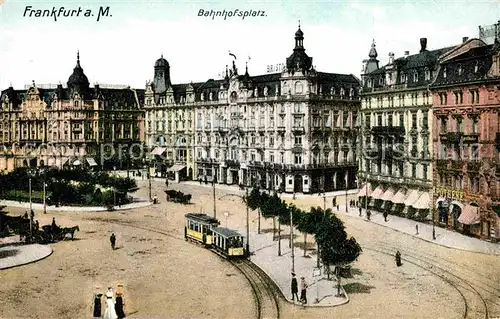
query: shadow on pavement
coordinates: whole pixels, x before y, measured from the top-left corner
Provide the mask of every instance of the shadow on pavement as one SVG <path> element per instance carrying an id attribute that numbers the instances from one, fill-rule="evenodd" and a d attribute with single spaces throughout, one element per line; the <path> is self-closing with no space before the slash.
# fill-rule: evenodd
<path id="1" fill-rule="evenodd" d="M 0 253 L 0 259 L 3 258 L 12 257 L 18 255 L 20 251 L 16 249 L 9 249 L 7 250 L 1 250 Z"/>
<path id="2" fill-rule="evenodd" d="M 371 293 L 371 290 L 376 287 L 367 285 L 360 283 L 350 283 L 348 284 L 343 285 L 344 289 L 345 290 L 347 294 L 362 293 Z"/>

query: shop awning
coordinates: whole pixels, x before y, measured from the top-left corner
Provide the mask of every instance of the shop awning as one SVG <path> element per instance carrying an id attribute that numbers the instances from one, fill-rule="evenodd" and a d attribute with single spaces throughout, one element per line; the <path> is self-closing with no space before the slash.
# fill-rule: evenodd
<path id="1" fill-rule="evenodd" d="M 428 192 L 423 192 L 416 202 L 412 205 L 411 206 L 417 209 L 430 209 L 430 197 Z"/>
<path id="2" fill-rule="evenodd" d="M 167 169 L 167 172 L 177 172 L 185 168 L 187 166 L 183 165 L 177 164 Z"/>
<path id="3" fill-rule="evenodd" d="M 381 197 L 382 200 L 386 201 L 391 200 L 391 202 L 394 195 L 394 190 L 390 188 L 388 188 L 383 194 Z"/>
<path id="4" fill-rule="evenodd" d="M 357 197 L 364 196 L 370 196 L 371 192 L 372 194 L 371 185 L 368 183 L 361 188 L 357 195 L 359 196 Z"/>
<path id="5" fill-rule="evenodd" d="M 461 214 L 458 219 L 458 223 L 459 222 L 466 225 L 471 225 L 480 223 L 480 219 L 478 207 L 476 207 L 469 205 L 465 205 L 465 206 Z"/>
<path id="6" fill-rule="evenodd" d="M 404 204 L 408 206 L 413 206 L 413 204 L 417 201 L 420 196 L 419 197 L 419 192 L 416 190 L 411 190 L 410 193 L 406 199 L 405 198 Z"/>
<path id="7" fill-rule="evenodd" d="M 368 195 L 371 196 L 373 198 L 380 198 L 381 194 L 382 196 L 383 190 L 381 186 L 380 186 L 378 187 L 374 190 L 372 194 Z"/>
<path id="8" fill-rule="evenodd" d="M 161 156 L 166 150 L 166 148 L 162 147 L 156 147 L 151 153 L 152 155 L 156 155 Z"/>
<path id="9" fill-rule="evenodd" d="M 91 166 L 96 166 L 98 165 L 94 158 L 88 157 L 86 159 L 87 163 Z"/>
<path id="10" fill-rule="evenodd" d="M 405 191 L 403 189 L 399 189 L 398 191 L 391 200 L 394 204 L 403 204 L 406 197 Z"/>

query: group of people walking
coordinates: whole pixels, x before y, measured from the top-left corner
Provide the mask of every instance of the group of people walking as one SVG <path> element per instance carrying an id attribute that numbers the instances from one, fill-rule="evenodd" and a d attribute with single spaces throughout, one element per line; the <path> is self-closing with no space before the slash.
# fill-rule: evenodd
<path id="1" fill-rule="evenodd" d="M 306 282 L 304 277 L 301 277 L 300 285 L 301 291 L 300 299 L 299 300 L 298 293 L 298 284 L 295 273 L 292 273 L 291 292 L 292 290 L 292 301 L 295 301 L 295 297 L 300 303 L 307 304 L 307 294 L 306 294 L 308 286 L 307 282 Z"/>
<path id="2" fill-rule="evenodd" d="M 121 292 L 116 292 L 115 300 L 113 300 L 113 296 L 114 296 L 112 287 L 109 287 L 105 295 L 106 299 L 106 307 L 103 318 L 106 319 L 118 319 L 125 318 L 123 297 Z M 93 318 L 101 318 L 102 308 L 102 302 L 101 298 L 103 294 L 96 294 L 94 297 L 94 305 Z"/>

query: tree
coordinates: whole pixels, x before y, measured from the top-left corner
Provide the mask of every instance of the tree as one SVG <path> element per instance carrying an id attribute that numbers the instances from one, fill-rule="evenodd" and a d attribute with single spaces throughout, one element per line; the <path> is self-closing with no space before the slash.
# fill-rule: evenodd
<path id="1" fill-rule="evenodd" d="M 275 218 L 281 216 L 283 213 L 283 211 L 287 211 L 287 207 L 279 197 L 278 197 L 276 193 L 268 199 L 264 203 L 261 207 L 262 214 L 265 218 L 272 217 L 273 219 L 273 227 L 274 229 Z M 280 231 L 281 233 L 280 221 L 283 218 L 278 218 L 278 255 L 281 256 L 281 244 Z M 274 239 L 274 233 L 273 236 Z"/>
<path id="2" fill-rule="evenodd" d="M 300 218 L 298 218 L 298 221 L 297 226 L 298 230 L 304 234 L 304 257 L 306 257 L 307 253 L 307 234 L 314 234 L 316 229 L 315 216 L 317 210 L 315 207 L 311 207 L 311 211 L 310 213 L 302 212 L 301 210 Z M 295 215 L 294 218 L 293 216 L 295 223 Z"/>
<path id="3" fill-rule="evenodd" d="M 258 187 L 254 188 L 253 188 L 249 195 L 246 197 L 245 201 L 248 206 L 251 210 L 253 210 L 257 209 L 258 211 L 258 234 L 260 234 L 260 219 L 261 215 L 260 208 L 263 199 L 266 199 L 261 195 L 266 194 L 260 192 Z"/>
<path id="4" fill-rule="evenodd" d="M 341 282 L 340 271 L 341 267 L 351 263 L 356 260 L 362 251 L 360 246 L 353 237 L 348 238 L 343 222 L 338 217 L 327 210 L 323 216 L 321 223 L 317 225 L 316 235 L 316 239 L 321 249 L 320 252 L 321 259 L 329 272 L 331 264 L 336 267 L 336 271 L 338 295 L 340 295 L 340 280 Z"/>

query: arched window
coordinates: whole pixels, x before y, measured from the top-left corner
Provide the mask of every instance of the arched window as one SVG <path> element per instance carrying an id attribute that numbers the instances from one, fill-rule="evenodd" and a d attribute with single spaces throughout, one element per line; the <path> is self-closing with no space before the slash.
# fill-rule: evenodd
<path id="1" fill-rule="evenodd" d="M 296 82 L 295 85 L 295 94 L 302 94 L 303 92 L 303 84 L 300 82 Z"/>
<path id="2" fill-rule="evenodd" d="M 416 70 L 413 74 L 413 82 L 418 82 L 419 75 L 417 71 Z"/>
<path id="3" fill-rule="evenodd" d="M 231 103 L 235 103 L 237 100 L 237 93 L 234 91 L 233 91 L 230 96 L 230 99 Z"/>

